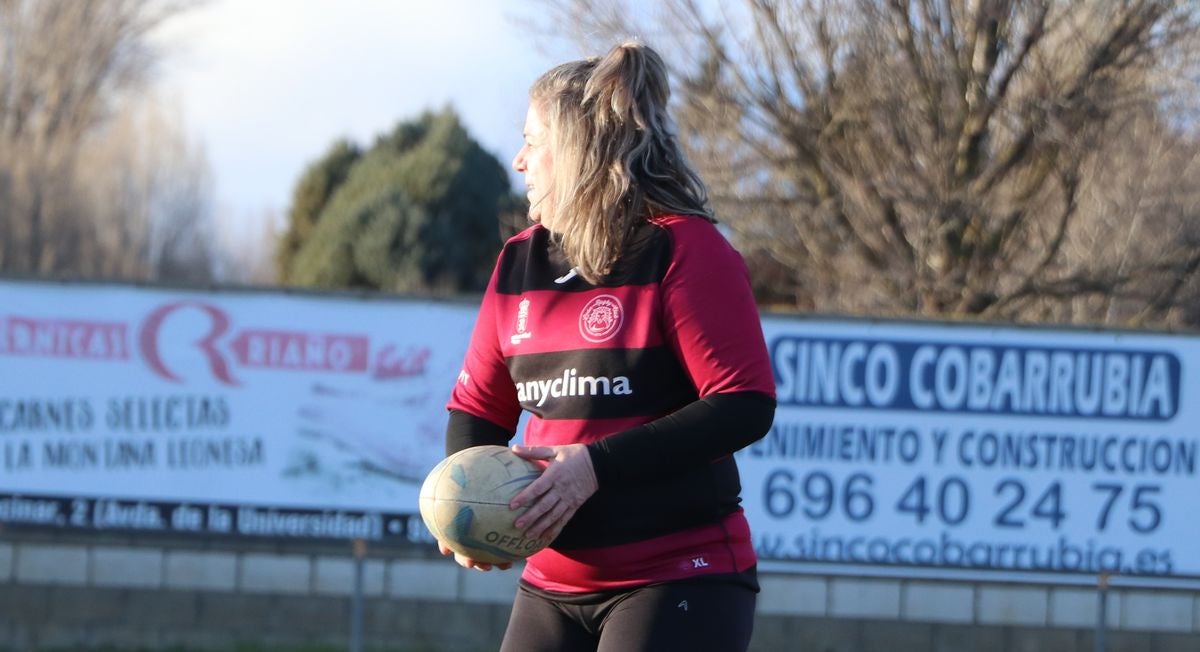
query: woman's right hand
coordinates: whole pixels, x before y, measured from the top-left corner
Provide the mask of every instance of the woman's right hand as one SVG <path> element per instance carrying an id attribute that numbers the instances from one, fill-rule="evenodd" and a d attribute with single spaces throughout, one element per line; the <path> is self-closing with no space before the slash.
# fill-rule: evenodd
<path id="1" fill-rule="evenodd" d="M 473 569 L 486 572 L 494 568 L 500 570 L 509 570 L 512 566 L 511 562 L 496 564 L 481 562 L 471 559 L 451 550 L 448 546 L 439 540 L 437 543 L 440 552 L 444 557 L 453 554 L 455 561 L 461 566 L 468 569 Z"/>

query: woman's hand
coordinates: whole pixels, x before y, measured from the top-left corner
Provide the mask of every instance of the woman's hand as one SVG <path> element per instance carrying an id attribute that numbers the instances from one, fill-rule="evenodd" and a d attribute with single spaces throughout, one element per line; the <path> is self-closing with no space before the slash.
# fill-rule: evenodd
<path id="1" fill-rule="evenodd" d="M 522 458 L 545 463 L 545 469 L 540 477 L 515 496 L 509 507 L 515 510 L 526 504 L 530 507 L 513 524 L 523 530 L 527 538 L 556 537 L 577 510 L 599 488 L 589 453 L 583 444 L 572 444 L 556 446 L 512 446 L 513 452 Z"/>
<path id="2" fill-rule="evenodd" d="M 438 545 L 439 550 L 442 555 L 447 556 L 453 554 L 455 561 L 461 566 L 468 569 L 473 569 L 481 571 L 489 571 L 494 568 L 500 570 L 509 570 L 512 566 L 511 562 L 496 564 L 475 561 L 451 550 L 446 544 L 439 540 Z"/>

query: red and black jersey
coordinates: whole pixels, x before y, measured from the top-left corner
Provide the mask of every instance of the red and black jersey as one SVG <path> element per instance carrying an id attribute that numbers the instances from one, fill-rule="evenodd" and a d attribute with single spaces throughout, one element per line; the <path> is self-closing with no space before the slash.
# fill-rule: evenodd
<path id="1" fill-rule="evenodd" d="M 665 216 L 651 219 L 641 227 L 612 273 L 598 286 L 576 274 L 542 226 L 534 226 L 507 241 L 486 291 L 461 375 L 448 405 L 453 414 L 468 415 L 448 432 L 448 449 L 506 441 L 514 432 L 522 409 L 532 413 L 525 434 L 526 445 L 588 444 L 600 488 L 578 511 L 551 547 L 529 558 L 524 579 L 547 590 L 581 592 L 619 588 L 701 574 L 744 571 L 756 561 L 739 504 L 740 485 L 732 453 L 766 433 L 774 407 L 774 381 L 744 262 L 711 222 L 699 217 Z M 747 408 L 758 418 L 745 418 Z"/>

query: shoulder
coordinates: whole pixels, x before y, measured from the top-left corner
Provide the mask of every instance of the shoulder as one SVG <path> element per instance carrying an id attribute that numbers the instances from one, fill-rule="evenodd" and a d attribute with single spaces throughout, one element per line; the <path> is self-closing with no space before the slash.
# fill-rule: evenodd
<path id="1" fill-rule="evenodd" d="M 525 258 L 531 255 L 536 251 L 545 249 L 549 240 L 549 232 L 539 224 L 534 224 L 511 237 L 503 243 L 499 257 L 501 264 L 515 258 Z"/>
<path id="2" fill-rule="evenodd" d="M 664 215 L 651 218 L 650 223 L 662 229 L 670 238 L 675 259 L 688 258 L 702 260 L 710 256 L 724 256 L 737 253 L 721 230 L 710 220 L 704 216 L 688 215 Z"/>
<path id="3" fill-rule="evenodd" d="M 570 271 L 570 266 L 558 247 L 551 242 L 550 231 L 536 224 L 506 240 L 499 256 L 495 276 L 495 290 L 502 294 L 518 294 L 533 290 L 562 290 L 562 277 Z"/>
<path id="4" fill-rule="evenodd" d="M 505 241 L 503 249 L 507 249 L 514 246 L 519 247 L 531 242 L 536 239 L 540 232 L 544 233 L 546 230 L 539 224 L 532 224 L 532 225 L 514 235 Z"/>
<path id="5" fill-rule="evenodd" d="M 709 218 L 699 215 L 675 214 L 659 214 L 647 219 L 650 223 L 670 231 L 683 231 L 694 230 L 698 228 L 711 227 L 715 230 L 715 226 Z"/>

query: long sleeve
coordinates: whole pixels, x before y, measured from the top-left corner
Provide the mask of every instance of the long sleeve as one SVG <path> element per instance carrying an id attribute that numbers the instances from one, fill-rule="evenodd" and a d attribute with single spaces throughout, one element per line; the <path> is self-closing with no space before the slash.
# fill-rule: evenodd
<path id="1" fill-rule="evenodd" d="M 629 481 L 666 475 L 695 465 L 724 457 L 759 439 L 767 433 L 772 423 L 776 405 L 775 399 L 760 392 L 748 391 L 716 394 L 702 398 L 667 416 L 589 444 L 589 448 L 598 482 L 603 483 Z"/>
<path id="2" fill-rule="evenodd" d="M 474 445 L 506 443 L 515 431 L 521 412 L 514 383 L 504 361 L 496 330 L 496 273 L 494 272 L 484 295 L 461 371 L 452 391 L 447 407 L 450 413 L 446 439 L 447 453 Z"/>
<path id="3" fill-rule="evenodd" d="M 617 480 L 632 480 L 673 473 L 694 465 L 728 456 L 766 434 L 772 422 L 775 408 L 773 374 L 745 263 L 710 223 L 694 218 L 676 218 L 669 229 L 674 239 L 672 262 L 663 280 L 664 337 L 695 386 L 698 400 L 667 416 L 588 444 L 600 484 Z"/>

